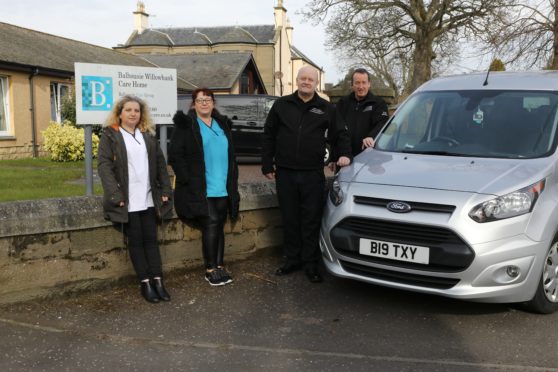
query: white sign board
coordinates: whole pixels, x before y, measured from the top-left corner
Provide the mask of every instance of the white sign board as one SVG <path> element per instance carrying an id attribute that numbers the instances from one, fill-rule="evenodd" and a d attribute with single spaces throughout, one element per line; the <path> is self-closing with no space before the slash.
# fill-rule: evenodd
<path id="1" fill-rule="evenodd" d="M 177 109 L 177 92 L 176 69 L 159 68 L 81 63 L 75 63 L 76 105 L 76 118 L 77 124 L 103 124 L 113 108 L 113 104 L 126 95 L 134 95 L 145 101 L 149 107 L 154 124 L 171 124 L 173 116 Z"/>

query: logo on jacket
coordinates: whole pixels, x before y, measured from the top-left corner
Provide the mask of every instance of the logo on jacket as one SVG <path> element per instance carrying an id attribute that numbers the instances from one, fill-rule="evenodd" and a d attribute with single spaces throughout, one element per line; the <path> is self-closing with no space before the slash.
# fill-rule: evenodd
<path id="1" fill-rule="evenodd" d="M 407 203 L 399 201 L 392 201 L 387 204 L 387 209 L 392 212 L 399 213 L 407 213 L 411 211 L 411 206 Z"/>
<path id="2" fill-rule="evenodd" d="M 373 109 L 373 105 L 368 105 L 370 106 L 365 107 L 362 112 L 372 111 Z"/>
<path id="3" fill-rule="evenodd" d="M 309 110 L 311 112 L 319 115 L 323 115 L 324 113 L 325 112 L 317 108 L 313 108 Z"/>

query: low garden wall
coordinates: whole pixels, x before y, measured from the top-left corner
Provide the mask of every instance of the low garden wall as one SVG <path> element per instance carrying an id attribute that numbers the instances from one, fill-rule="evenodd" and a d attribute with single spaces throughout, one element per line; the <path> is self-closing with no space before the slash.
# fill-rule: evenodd
<path id="1" fill-rule="evenodd" d="M 134 275 L 121 232 L 102 217 L 101 197 L 85 197 L 81 197 L 0 203 L 0 303 L 15 302 L 90 288 Z M 273 182 L 243 184 L 239 186 L 241 195 L 240 218 L 233 226 L 228 221 L 225 230 L 225 252 L 228 261 L 246 257 L 260 249 L 281 245 L 282 238 L 281 223 Z M 193 229 L 175 217 L 165 222 L 158 230 L 164 272 L 201 264 L 201 236 L 198 230 Z"/>

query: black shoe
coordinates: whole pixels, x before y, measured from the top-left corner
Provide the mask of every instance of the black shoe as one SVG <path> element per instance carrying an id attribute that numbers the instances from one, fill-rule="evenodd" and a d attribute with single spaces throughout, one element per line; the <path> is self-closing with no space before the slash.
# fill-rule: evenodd
<path id="1" fill-rule="evenodd" d="M 163 283 L 162 278 L 157 278 L 153 279 L 153 285 L 158 296 L 160 300 L 166 301 L 170 301 L 170 296 L 168 292 L 166 290 Z"/>
<path id="2" fill-rule="evenodd" d="M 313 266 L 305 269 L 305 273 L 309 281 L 313 283 L 320 283 L 324 280 L 323 279 L 317 267 Z"/>
<path id="3" fill-rule="evenodd" d="M 219 270 L 221 274 L 222 280 L 225 284 L 228 284 L 233 282 L 233 279 L 230 274 L 226 271 L 224 267 L 219 267 L 215 270 Z"/>
<path id="4" fill-rule="evenodd" d="M 290 274 L 301 269 L 302 267 L 301 263 L 291 262 L 287 261 L 284 265 L 280 267 L 275 271 L 275 275 L 278 276 L 282 276 Z"/>
<path id="5" fill-rule="evenodd" d="M 225 280 L 223 278 L 220 270 L 216 269 L 215 269 L 211 271 L 206 271 L 205 276 L 206 281 L 212 286 L 222 286 L 226 284 Z"/>
<path id="6" fill-rule="evenodd" d="M 141 293 L 144 298 L 149 302 L 153 303 L 157 303 L 160 301 L 159 297 L 156 292 L 155 288 L 153 286 L 150 281 L 142 281 L 141 284 Z"/>

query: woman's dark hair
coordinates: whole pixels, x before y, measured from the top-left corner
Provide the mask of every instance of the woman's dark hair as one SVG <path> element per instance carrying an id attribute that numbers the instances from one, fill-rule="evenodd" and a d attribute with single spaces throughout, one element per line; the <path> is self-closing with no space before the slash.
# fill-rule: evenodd
<path id="1" fill-rule="evenodd" d="M 207 96 L 211 97 L 215 105 L 215 99 L 214 94 L 210 89 L 203 87 L 205 88 L 199 88 L 195 89 L 192 93 L 192 98 L 191 107 L 193 107 L 198 94 L 201 93 L 206 96 Z"/>

